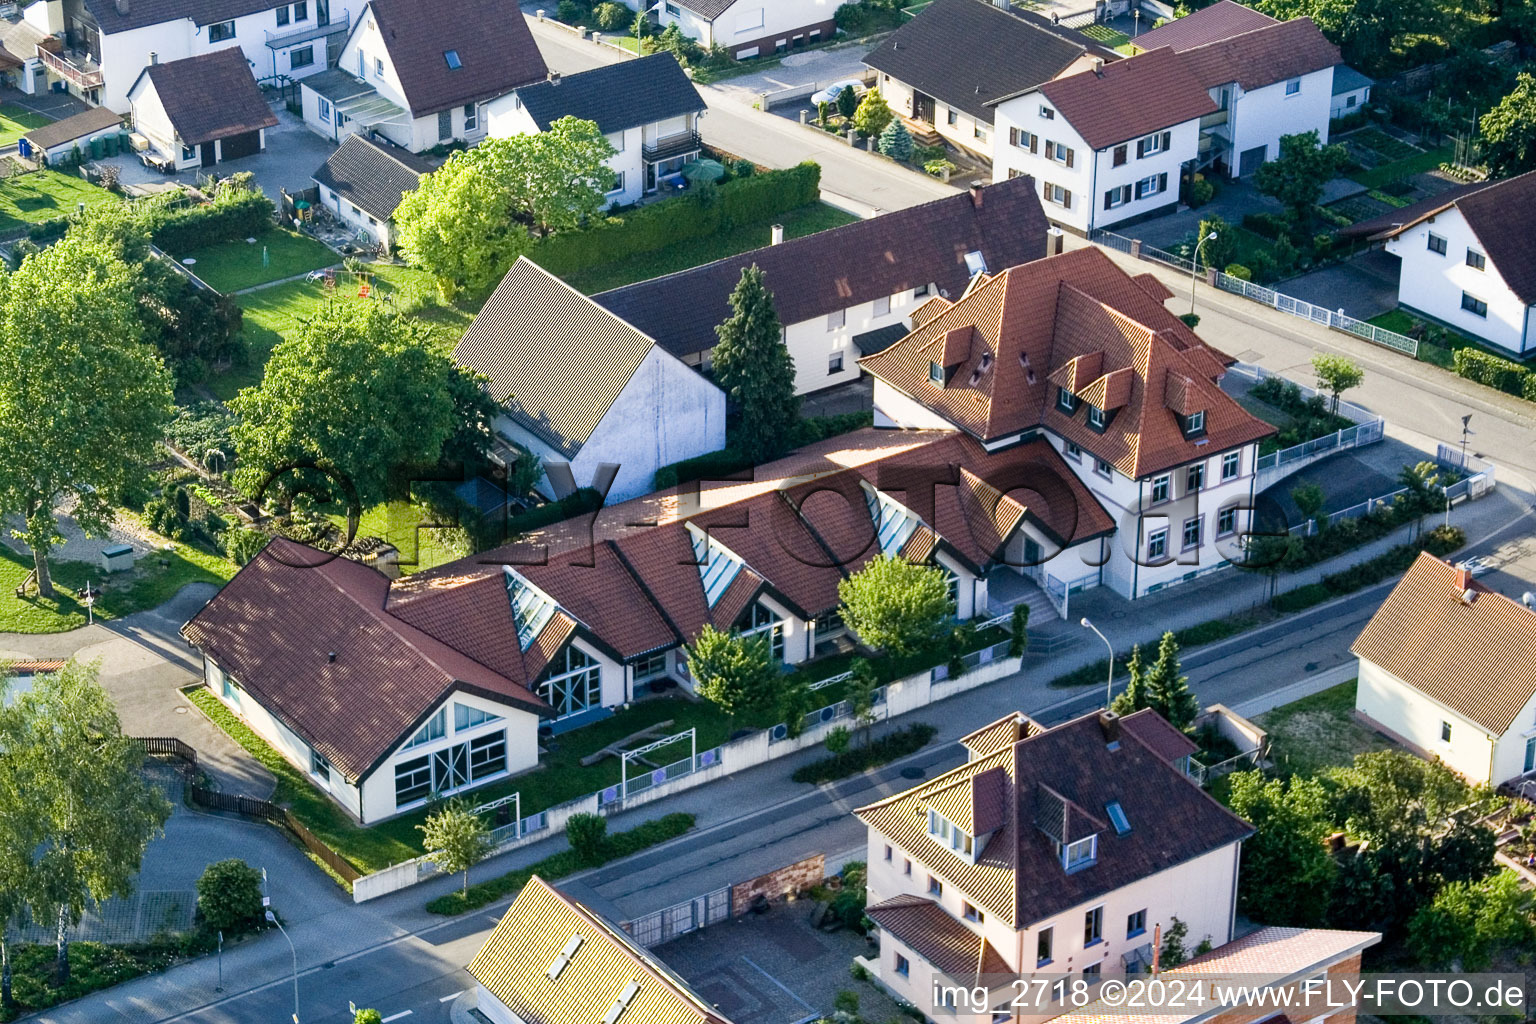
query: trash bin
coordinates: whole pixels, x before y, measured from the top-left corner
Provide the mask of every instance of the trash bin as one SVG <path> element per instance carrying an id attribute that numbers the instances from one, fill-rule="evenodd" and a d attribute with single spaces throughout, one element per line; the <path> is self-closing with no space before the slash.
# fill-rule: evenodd
<path id="1" fill-rule="evenodd" d="M 104 155 L 105 147 L 103 139 L 99 136 L 90 140 L 90 153 L 92 159 L 99 159 Z"/>
<path id="2" fill-rule="evenodd" d="M 126 544 L 118 544 L 101 549 L 100 555 L 103 570 L 109 573 L 133 569 L 135 560 L 133 548 Z"/>
<path id="3" fill-rule="evenodd" d="M 114 157 L 118 155 L 119 147 L 119 137 L 114 134 L 103 137 L 105 148 L 105 155 L 109 157 Z"/>

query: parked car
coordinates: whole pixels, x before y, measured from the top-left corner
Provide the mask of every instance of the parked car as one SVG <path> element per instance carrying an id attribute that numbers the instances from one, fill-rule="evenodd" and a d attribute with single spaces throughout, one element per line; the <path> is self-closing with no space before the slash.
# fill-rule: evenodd
<path id="1" fill-rule="evenodd" d="M 812 104 L 818 106 L 822 103 L 835 104 L 841 93 L 848 88 L 854 88 L 856 95 L 862 95 L 865 90 L 863 83 L 857 79 L 848 79 L 835 82 L 823 89 L 813 94 L 810 99 Z"/>

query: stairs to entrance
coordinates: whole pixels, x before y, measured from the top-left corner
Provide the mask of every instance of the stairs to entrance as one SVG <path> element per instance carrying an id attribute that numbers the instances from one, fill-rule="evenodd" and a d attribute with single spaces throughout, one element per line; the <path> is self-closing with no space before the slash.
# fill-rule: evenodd
<path id="1" fill-rule="evenodd" d="M 924 122 L 901 116 L 901 119 L 918 145 L 925 146 L 935 146 L 943 144 L 943 139 L 932 125 Z"/>

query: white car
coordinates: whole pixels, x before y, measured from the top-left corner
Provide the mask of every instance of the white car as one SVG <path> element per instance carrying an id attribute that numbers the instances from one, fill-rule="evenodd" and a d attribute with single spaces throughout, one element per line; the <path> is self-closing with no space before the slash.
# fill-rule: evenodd
<path id="1" fill-rule="evenodd" d="M 854 89 L 856 95 L 862 95 L 866 88 L 861 81 L 856 79 L 848 79 L 835 82 L 820 91 L 813 94 L 810 99 L 813 106 L 818 106 L 822 103 L 835 104 L 838 98 L 844 90 L 850 87 Z"/>

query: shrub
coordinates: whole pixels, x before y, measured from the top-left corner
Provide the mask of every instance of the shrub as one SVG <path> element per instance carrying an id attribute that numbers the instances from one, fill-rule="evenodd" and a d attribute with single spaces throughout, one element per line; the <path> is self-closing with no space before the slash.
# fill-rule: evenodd
<path id="1" fill-rule="evenodd" d="M 1187 326 L 1192 329 L 1198 326 L 1201 317 L 1195 313 L 1179 314 L 1179 319 Z"/>
<path id="2" fill-rule="evenodd" d="M 1191 208 L 1196 208 L 1210 201 L 1215 196 L 1215 187 L 1213 183 L 1203 178 L 1198 178 L 1189 183 L 1187 190 L 1186 201 Z"/>
<path id="3" fill-rule="evenodd" d="M 610 1 L 598 4 L 592 12 L 598 27 L 604 31 L 616 31 L 627 28 L 633 23 L 634 14 L 624 5 Z"/>
<path id="4" fill-rule="evenodd" d="M 888 734 L 860 748 L 851 750 L 802 766 L 794 772 L 792 777 L 796 782 L 816 784 L 837 780 L 859 771 L 878 766 L 917 751 L 930 742 L 937 731 L 933 726 L 919 723 Z"/>
<path id="5" fill-rule="evenodd" d="M 237 527 L 225 531 L 222 537 L 222 547 L 227 557 L 238 565 L 243 566 L 249 563 L 265 546 L 270 538 L 259 530 Z"/>
<path id="6" fill-rule="evenodd" d="M 827 750 L 834 755 L 841 755 L 849 749 L 851 738 L 849 731 L 846 727 L 840 725 L 829 731 L 824 741 Z"/>
<path id="7" fill-rule="evenodd" d="M 212 203 L 174 208 L 166 203 L 141 203 L 135 207 L 135 216 L 149 233 L 153 243 L 164 251 L 179 254 L 230 240 L 261 235 L 273 226 L 274 206 L 259 190 L 222 186 Z"/>
<path id="8" fill-rule="evenodd" d="M 1536 402 L 1536 374 L 1528 374 L 1523 383 L 1522 389 L 1523 397 L 1529 401 Z"/>
<path id="9" fill-rule="evenodd" d="M 922 167 L 926 173 L 932 176 L 941 178 L 948 172 L 952 172 L 956 169 L 956 165 L 947 159 L 938 159 L 925 162 Z"/>
<path id="10" fill-rule="evenodd" d="M 1229 276 L 1235 278 L 1245 281 L 1253 281 L 1253 272 L 1246 266 L 1236 263 L 1232 263 L 1227 265 L 1224 272 Z"/>
<path id="11" fill-rule="evenodd" d="M 911 160 L 915 164 L 923 165 L 929 162 L 941 160 L 947 158 L 947 151 L 943 145 L 925 146 L 920 145 L 914 147 Z"/>
<path id="12" fill-rule="evenodd" d="M 371 1008 L 364 1008 L 356 1011 L 353 1024 L 383 1024 L 383 1017 L 379 1010 Z"/>
<path id="13" fill-rule="evenodd" d="M 1256 212 L 1245 215 L 1242 220 L 1242 226 L 1255 233 L 1270 239 L 1277 239 L 1285 235 L 1291 226 L 1290 220 L 1285 215 L 1269 212 Z"/>
<path id="14" fill-rule="evenodd" d="M 236 935 L 259 927 L 264 918 L 261 886 L 262 872 L 239 859 L 231 858 L 209 864 L 196 883 L 197 909 L 207 928 L 214 931 L 224 931 Z"/>
<path id="15" fill-rule="evenodd" d="M 575 0 L 558 0 L 555 16 L 557 20 L 573 25 L 581 23 L 587 20 L 588 11 L 585 5 Z"/>
<path id="16" fill-rule="evenodd" d="M 596 866 L 603 863 L 608 857 L 607 821 L 597 814 L 579 813 L 569 818 L 566 824 L 566 835 L 570 848 L 583 863 L 589 866 Z"/>
<path id="17" fill-rule="evenodd" d="M 1464 347 L 1456 350 L 1453 356 L 1453 369 L 1460 376 L 1514 395 L 1523 396 L 1531 372 L 1517 363 L 1468 347 Z"/>

